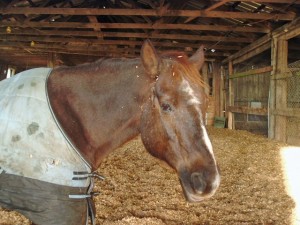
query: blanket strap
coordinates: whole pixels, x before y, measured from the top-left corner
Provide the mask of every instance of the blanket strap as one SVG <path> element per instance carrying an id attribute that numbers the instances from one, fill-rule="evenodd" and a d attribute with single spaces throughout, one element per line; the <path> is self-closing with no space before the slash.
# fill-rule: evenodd
<path id="1" fill-rule="evenodd" d="M 98 195 L 100 193 L 98 192 L 93 192 L 94 184 L 94 179 L 104 180 L 105 178 L 95 172 L 90 173 L 84 172 L 73 172 L 74 175 L 82 175 L 79 177 L 74 177 L 73 180 L 75 180 L 91 178 L 90 180 L 90 184 L 88 188 L 87 193 L 83 195 L 69 195 L 69 198 L 78 199 L 86 198 L 87 200 L 88 212 L 87 215 L 90 219 L 92 225 L 96 225 L 95 217 L 96 213 L 95 206 L 93 199 L 93 197 Z M 88 224 L 88 217 L 86 221 L 86 225 Z"/>

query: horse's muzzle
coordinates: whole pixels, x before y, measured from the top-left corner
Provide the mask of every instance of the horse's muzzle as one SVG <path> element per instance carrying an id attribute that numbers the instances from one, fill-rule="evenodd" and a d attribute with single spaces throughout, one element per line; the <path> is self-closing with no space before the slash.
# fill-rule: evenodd
<path id="1" fill-rule="evenodd" d="M 192 173 L 191 177 L 191 181 L 192 189 L 193 189 L 195 193 L 200 194 L 202 194 L 205 190 L 207 186 L 207 184 L 203 176 L 203 173 L 195 172 L 193 173 Z"/>
<path id="2" fill-rule="evenodd" d="M 214 173 L 209 173 L 210 175 L 209 177 L 205 171 L 203 171 L 190 173 L 186 171 L 180 173 L 180 180 L 186 200 L 189 202 L 199 202 L 204 200 L 212 196 L 213 196 L 220 184 L 220 176 L 218 170 Z"/>

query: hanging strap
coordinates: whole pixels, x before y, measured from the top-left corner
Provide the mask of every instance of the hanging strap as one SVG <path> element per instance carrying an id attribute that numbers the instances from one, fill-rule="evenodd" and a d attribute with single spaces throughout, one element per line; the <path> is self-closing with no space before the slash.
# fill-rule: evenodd
<path id="1" fill-rule="evenodd" d="M 87 190 L 87 193 L 85 194 L 73 195 L 69 195 L 69 198 L 76 199 L 83 199 L 83 198 L 87 199 L 87 214 L 86 225 L 88 225 L 88 219 L 89 217 L 92 225 L 96 225 L 95 217 L 96 213 L 95 206 L 93 199 L 93 197 L 98 195 L 101 193 L 97 192 L 93 192 L 94 186 L 94 179 L 104 180 L 105 178 L 95 172 L 91 173 L 81 172 L 76 172 L 78 171 L 72 173 L 75 175 L 77 175 L 77 176 L 72 178 L 76 180 L 79 179 L 87 179 L 89 176 L 90 180 L 90 184 Z M 81 176 L 78 177 L 78 175 L 79 175 Z"/>

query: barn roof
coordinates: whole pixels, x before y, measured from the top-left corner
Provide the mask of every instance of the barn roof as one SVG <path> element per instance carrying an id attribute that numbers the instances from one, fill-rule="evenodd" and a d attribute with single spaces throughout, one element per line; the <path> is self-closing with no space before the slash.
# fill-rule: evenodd
<path id="1" fill-rule="evenodd" d="M 190 53 L 194 51 L 202 44 L 207 48 L 206 54 L 207 60 L 223 60 L 281 26 L 294 20 L 299 16 L 300 8 L 300 0 L 260 0 L 252 1 L 248 0 L 236 1 L 223 0 L 219 1 L 212 0 L 92 0 L 4 0 L 0 2 L 0 63 L 7 63 L 18 62 L 24 65 L 33 66 L 45 65 L 50 53 L 56 53 L 65 64 L 72 64 L 82 61 L 90 61 L 100 57 L 134 57 L 138 56 L 143 39 L 150 38 L 158 50 L 178 50 Z"/>

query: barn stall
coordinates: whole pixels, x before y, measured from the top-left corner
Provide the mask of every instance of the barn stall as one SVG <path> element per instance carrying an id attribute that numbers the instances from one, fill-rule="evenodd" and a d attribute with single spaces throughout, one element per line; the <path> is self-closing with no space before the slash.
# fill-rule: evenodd
<path id="1" fill-rule="evenodd" d="M 293 187 L 287 186 L 289 180 L 296 180 L 288 174 L 288 169 L 297 170 L 297 165 L 292 165 L 293 159 L 299 155 L 299 148 L 286 145 L 300 145 L 299 126 L 300 111 L 299 64 L 300 57 L 299 38 L 300 34 L 299 17 L 299 1 L 278 0 L 274 1 L 261 0 L 257 1 L 151 1 L 82 1 L 78 0 L 66 1 L 1 1 L 0 6 L 1 21 L 0 58 L 1 79 L 33 67 L 54 67 L 62 65 L 75 65 L 96 60 L 100 57 L 138 57 L 143 40 L 149 38 L 160 51 L 169 50 L 185 51 L 189 55 L 203 43 L 206 49 L 206 62 L 202 70 L 203 78 L 210 87 L 207 91 L 210 101 L 206 121 L 222 174 L 222 183 L 217 193 L 209 200 L 196 204 L 185 203 L 178 180 L 173 171 L 146 153 L 139 137 L 111 154 L 98 170 L 107 180 L 97 183 L 96 188 L 101 194 L 95 198 L 97 210 L 97 224 L 295 224 L 299 223 L 299 201 L 293 192 L 298 183 L 293 183 Z M 16 212 L 3 209 L 0 213 L 0 224 L 31 224 L 28 220 Z"/>

